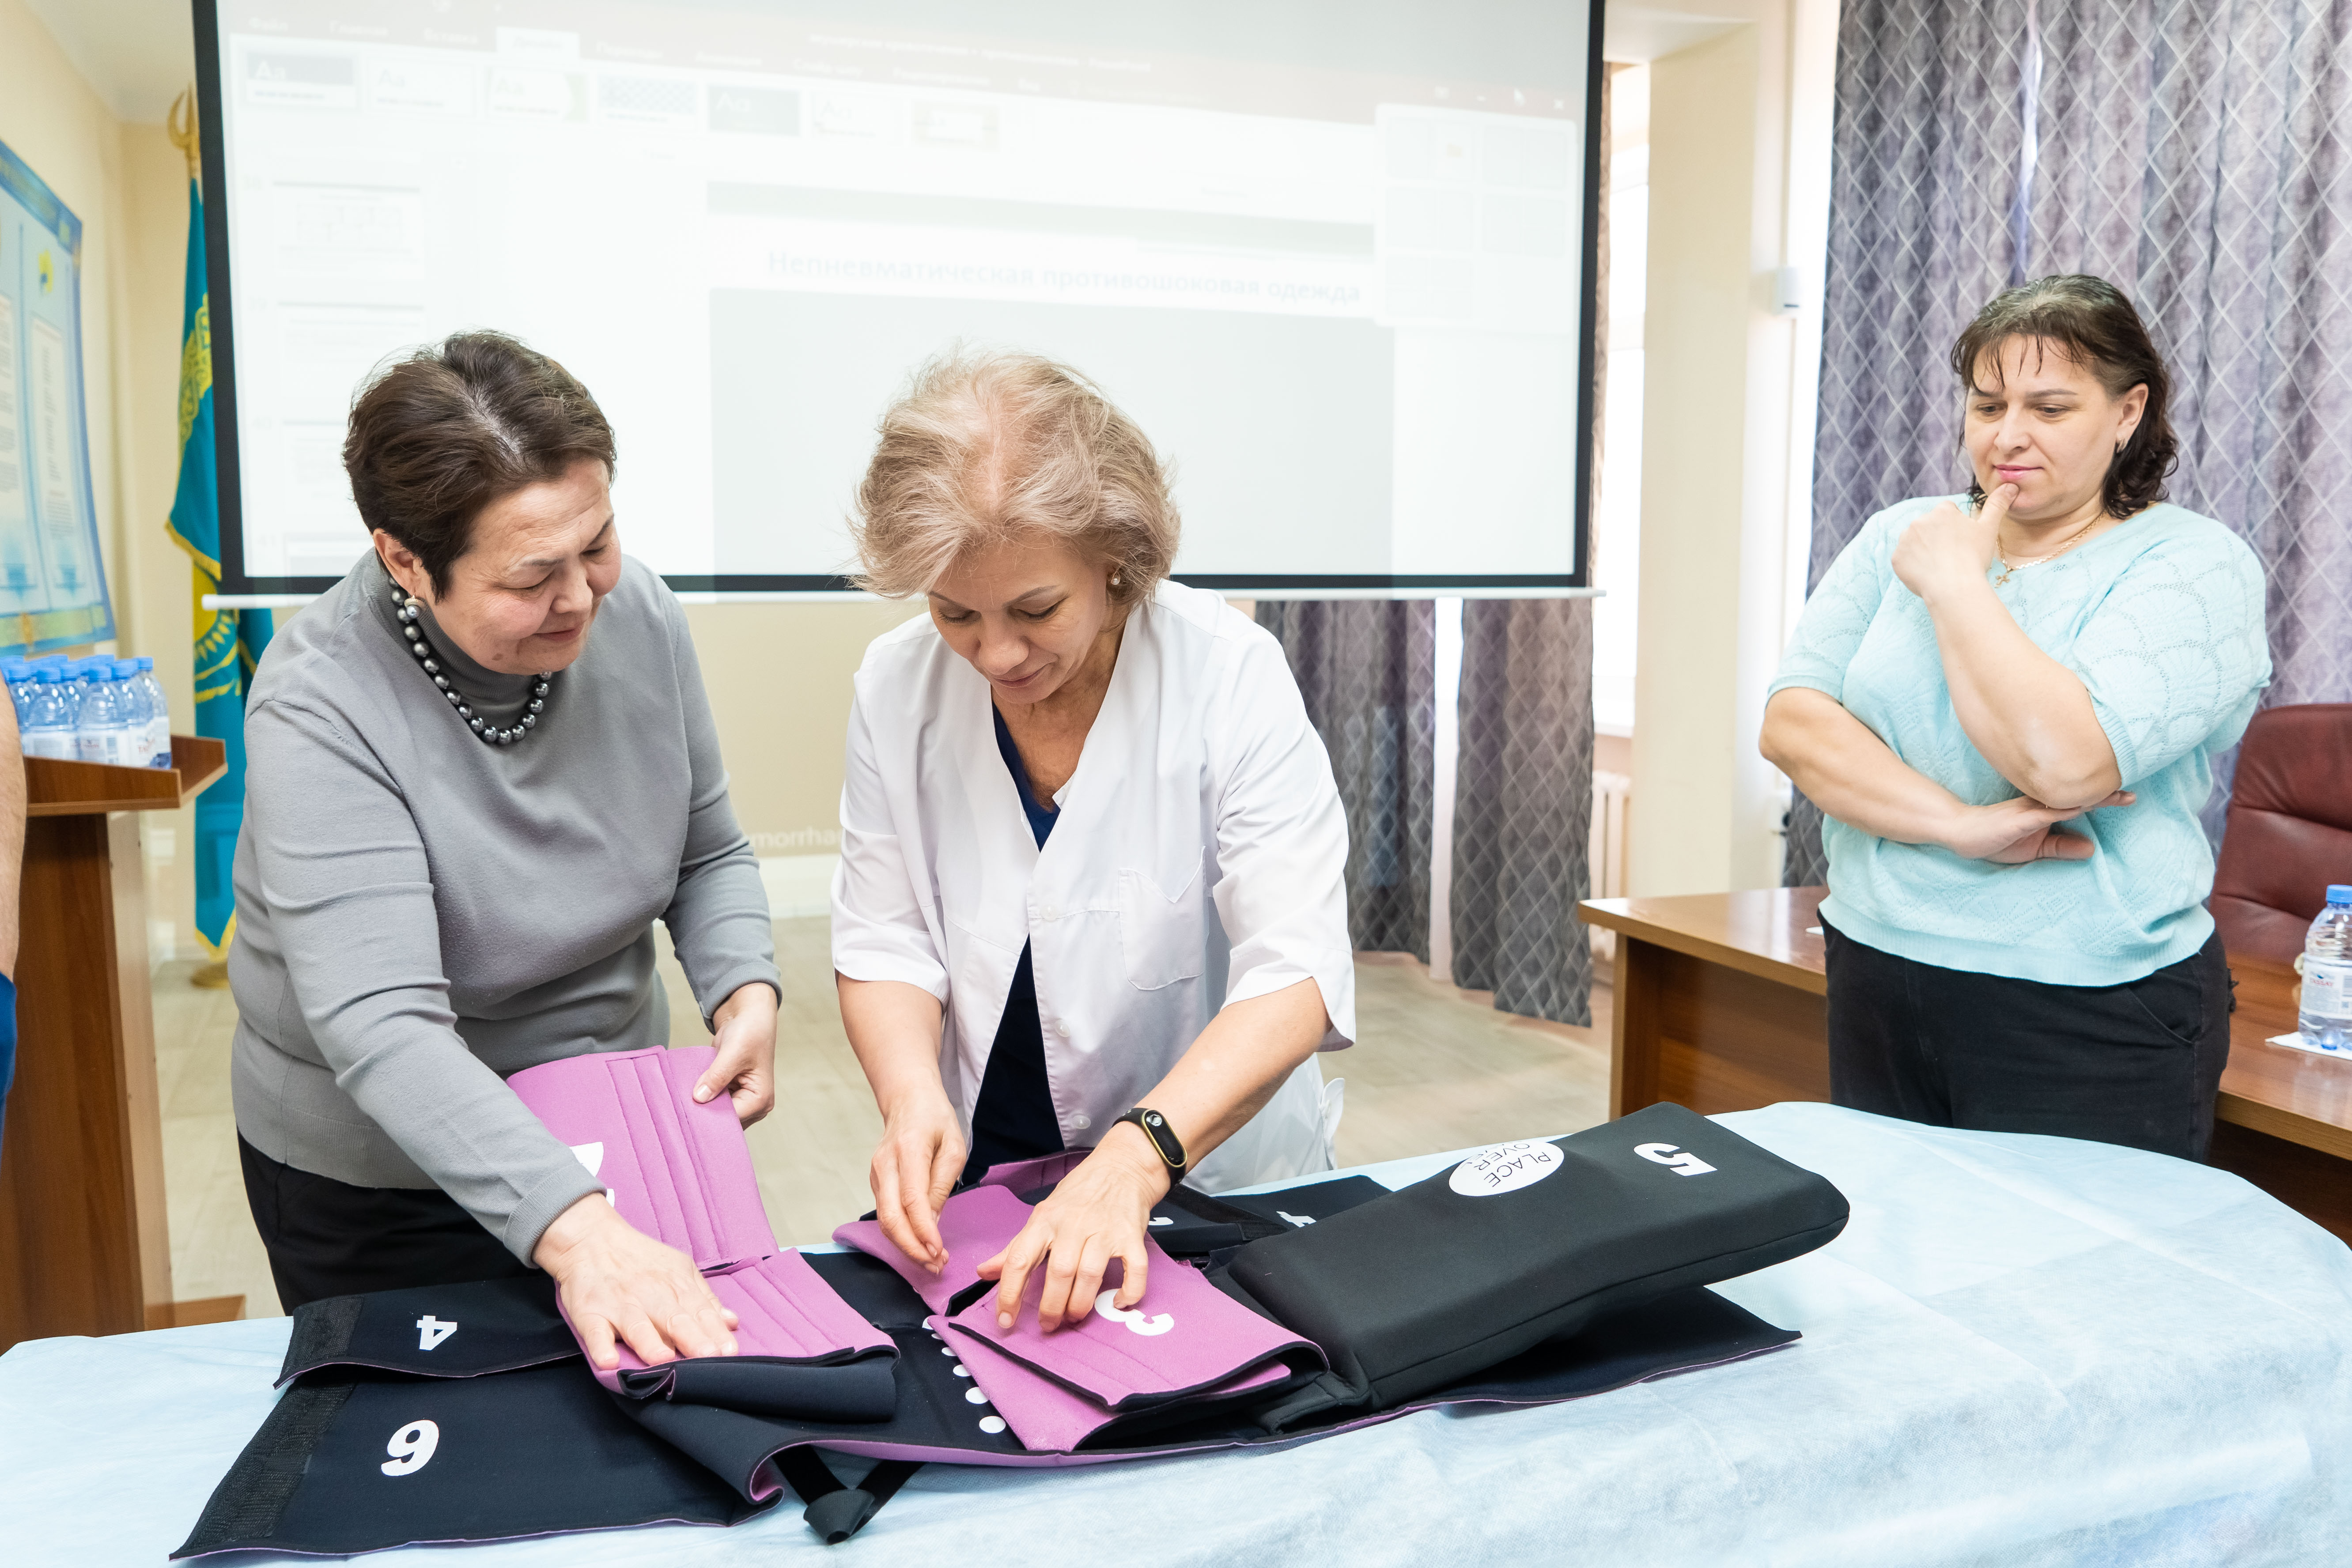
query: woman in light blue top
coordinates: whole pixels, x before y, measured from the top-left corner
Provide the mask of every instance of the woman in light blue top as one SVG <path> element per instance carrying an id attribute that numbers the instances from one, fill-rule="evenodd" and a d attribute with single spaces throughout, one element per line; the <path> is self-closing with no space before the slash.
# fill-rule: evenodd
<path id="1" fill-rule="evenodd" d="M 1967 496 L 1908 500 L 1874 515 L 1837 559 L 1809 603 L 1767 704 L 1761 748 L 1823 812 L 1831 892 L 1825 901 L 1832 1096 L 1839 1104 L 1936 1124 L 2085 1137 L 2201 1159 L 2228 1045 L 2229 972 L 2208 912 L 2214 862 L 2198 816 L 2211 789 L 2211 756 L 2237 742 L 2269 678 L 2263 571 L 2249 548 L 2222 524 L 2162 500 L 2177 445 L 2165 416 L 2170 378 L 2131 304 L 2100 279 L 2053 277 L 2004 292 L 1962 333 L 1951 357 L 1965 395 L 1962 444 L 1977 479 Z"/>

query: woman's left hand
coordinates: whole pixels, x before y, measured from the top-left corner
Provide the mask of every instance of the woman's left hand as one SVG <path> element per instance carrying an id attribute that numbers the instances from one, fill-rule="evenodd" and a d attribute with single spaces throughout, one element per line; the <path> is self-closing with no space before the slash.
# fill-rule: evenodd
<path id="1" fill-rule="evenodd" d="M 1943 501 L 1907 526 L 1893 552 L 1891 565 L 1898 580 L 1932 606 L 1939 595 L 1957 585 L 1982 582 L 1997 551 L 2000 528 L 2017 492 L 2015 485 L 2004 484 L 1990 493 L 1983 506 L 1971 514 L 1951 501 Z"/>
<path id="2" fill-rule="evenodd" d="M 1149 1264 L 1144 1242 L 1151 1207 L 1166 1195 L 1171 1184 L 1170 1172 L 1136 1127 L 1122 1123 L 1034 1210 L 1027 1224 L 1005 1248 L 976 1268 L 979 1278 L 1001 1281 L 996 1299 L 999 1327 L 1009 1330 L 1015 1324 L 1030 1277 L 1042 1264 L 1044 1283 L 1037 1307 L 1038 1326 L 1045 1331 L 1082 1321 L 1094 1310 L 1108 1262 L 1118 1258 L 1123 1270 L 1114 1304 L 1122 1310 L 1133 1307 L 1145 1294 Z"/>
<path id="3" fill-rule="evenodd" d="M 693 1095 L 698 1103 L 707 1103 L 721 1092 L 730 1093 L 740 1124 L 747 1127 L 763 1118 L 773 1108 L 775 1090 L 773 1062 L 777 1026 L 777 993 L 765 982 L 753 982 L 738 988 L 714 1013 L 716 1058 L 697 1083 Z"/>

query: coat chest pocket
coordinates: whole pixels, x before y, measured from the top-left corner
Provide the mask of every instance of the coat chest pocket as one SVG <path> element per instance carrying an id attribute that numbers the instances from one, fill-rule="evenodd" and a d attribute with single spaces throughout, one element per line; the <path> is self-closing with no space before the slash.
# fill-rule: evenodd
<path id="1" fill-rule="evenodd" d="M 1119 871 L 1119 913 L 1123 958 L 1129 983 L 1140 990 L 1154 990 L 1202 974 L 1205 965 L 1206 901 L 1203 896 L 1200 864 L 1196 857 L 1190 879 L 1171 897 L 1150 873 L 1129 868 Z"/>

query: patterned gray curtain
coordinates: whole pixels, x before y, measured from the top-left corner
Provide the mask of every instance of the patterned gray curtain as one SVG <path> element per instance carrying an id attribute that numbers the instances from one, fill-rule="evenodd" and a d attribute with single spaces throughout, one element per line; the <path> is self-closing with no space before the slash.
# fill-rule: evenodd
<path id="1" fill-rule="evenodd" d="M 2341 701 L 2352 697 L 2352 7 L 2338 0 L 2113 0 L 2053 10 L 2045 25 L 2040 166 L 2032 194 L 2033 268 L 2037 274 L 2084 271 L 2105 277 L 2133 297 L 2174 373 L 2181 465 L 2170 486 L 2172 500 L 2222 521 L 2250 542 L 2269 574 L 2268 624 L 2275 672 L 2268 704 Z M 2227 800 L 2227 764 L 2205 820 L 2217 843 Z"/>
<path id="2" fill-rule="evenodd" d="M 1256 620 L 1282 642 L 1312 721 L 1328 748 L 1348 819 L 1349 846 L 1347 877 L 1351 939 L 1357 951 L 1406 952 L 1428 963 L 1434 763 L 1434 617 L 1432 601 L 1258 602 Z"/>
<path id="3" fill-rule="evenodd" d="M 2019 277 L 2015 206 L 2024 153 L 2024 89 L 2035 48 L 2031 0 L 1847 0 L 1841 14 L 1809 590 L 1872 514 L 1905 498 L 1964 489 L 1968 472 L 1958 451 L 1958 401 L 1944 362 L 1958 333 L 1992 295 Z M 1782 883 L 1799 887 L 1826 880 L 1818 809 L 1799 795 L 1790 817 Z"/>
<path id="4" fill-rule="evenodd" d="M 1497 1010 L 1582 1026 L 1591 1024 L 1591 952 L 1589 931 L 1574 910 L 1590 891 L 1589 849 L 1595 743 L 1591 700 L 1592 622 L 1591 600 L 1467 601 L 1464 604 L 1450 900 L 1454 984 L 1491 992 Z M 1595 243 L 1597 300 L 1609 300 L 1611 138 L 1613 67 L 1602 73 Z M 1591 432 L 1594 451 L 1589 502 L 1597 516 L 1607 379 L 1607 333 L 1594 343 Z"/>
<path id="5" fill-rule="evenodd" d="M 1451 899 L 1455 985 L 1492 992 L 1496 1009 L 1576 1026 L 1590 1025 L 1591 948 L 1587 930 L 1574 911 L 1588 891 L 1593 754 L 1591 604 L 1578 599 L 1469 601 L 1463 605 L 1463 647 Z"/>

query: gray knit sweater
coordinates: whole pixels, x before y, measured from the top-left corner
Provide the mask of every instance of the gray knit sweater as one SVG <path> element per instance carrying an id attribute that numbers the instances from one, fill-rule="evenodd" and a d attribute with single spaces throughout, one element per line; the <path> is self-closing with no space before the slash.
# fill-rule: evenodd
<path id="1" fill-rule="evenodd" d="M 239 1016 L 231 1076 L 239 1133 L 269 1158 L 356 1186 L 443 1188 L 526 1262 L 549 1221 L 599 1184 L 503 1084 L 505 1075 L 556 1058 L 667 1043 L 667 1011 L 656 974 L 652 921 L 665 921 L 705 1016 L 742 984 L 778 981 L 765 899 L 751 847 L 732 814 L 715 729 L 681 609 L 655 574 L 629 560 L 572 667 L 555 677 L 536 731 L 507 748 L 486 746 L 467 730 L 404 647 L 383 567 L 373 553 L 280 630 L 260 663 L 247 708 L 246 816 L 234 866 L 238 929 L 228 968 Z M 442 637 L 428 616 L 424 626 L 457 687 L 485 717 L 511 721 L 531 679 L 487 673 Z"/>

